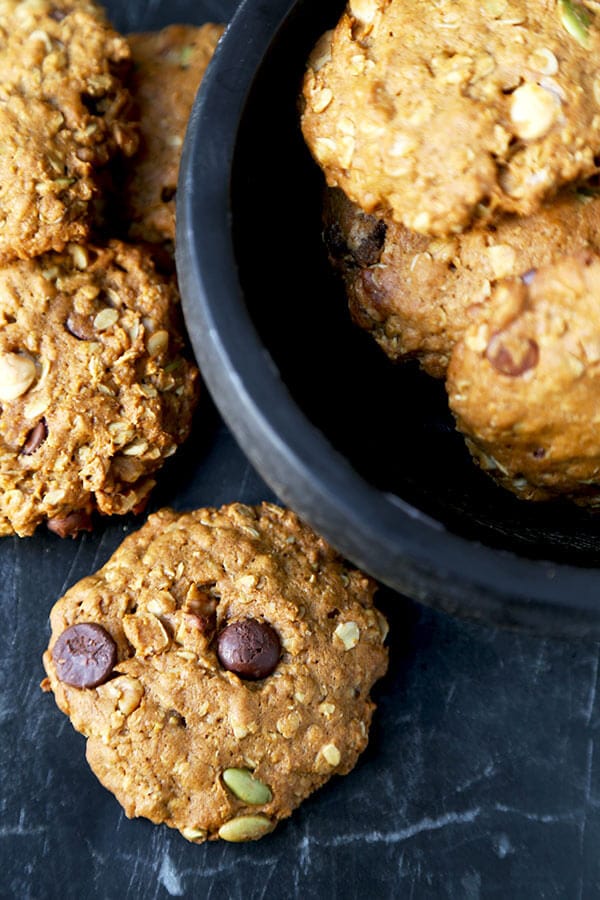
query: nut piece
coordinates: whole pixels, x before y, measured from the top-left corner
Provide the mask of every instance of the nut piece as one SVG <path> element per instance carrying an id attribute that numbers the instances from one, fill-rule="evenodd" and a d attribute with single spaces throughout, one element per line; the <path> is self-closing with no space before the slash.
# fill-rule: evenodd
<path id="1" fill-rule="evenodd" d="M 250 805 L 262 805 L 271 802 L 272 798 L 272 793 L 269 787 L 253 776 L 249 769 L 241 768 L 229 768 L 223 771 L 223 781 L 232 793 L 240 800 Z"/>
<path id="2" fill-rule="evenodd" d="M 369 24 L 373 22 L 377 13 L 381 8 L 381 3 L 377 0 L 350 0 L 349 8 L 351 15 L 363 24 Z"/>
<path id="3" fill-rule="evenodd" d="M 132 644 L 135 649 L 136 653 L 144 657 L 161 653 L 169 646 L 170 640 L 167 632 L 161 621 L 155 616 L 150 613 L 140 613 L 123 617 L 123 628 L 128 641 Z"/>
<path id="4" fill-rule="evenodd" d="M 360 631 L 357 624 L 354 621 L 341 623 L 336 627 L 333 635 L 342 642 L 347 652 L 357 645 L 360 638 Z"/>
<path id="5" fill-rule="evenodd" d="M 116 698 L 117 708 L 124 716 L 128 716 L 139 707 L 144 695 L 144 687 L 138 679 L 127 675 L 123 675 L 110 682 L 108 686 L 112 695 Z"/>
<path id="6" fill-rule="evenodd" d="M 246 841 L 257 840 L 269 833 L 275 828 L 275 823 L 266 817 L 261 815 L 254 816 L 241 816 L 228 821 L 219 830 L 218 834 L 220 838 L 230 842 L 242 842 Z"/>
<path id="7" fill-rule="evenodd" d="M 330 766 L 335 767 L 340 764 L 341 756 L 340 752 L 335 744 L 330 743 L 323 746 L 321 750 L 322 755 Z"/>
<path id="8" fill-rule="evenodd" d="M 30 357 L 18 353 L 4 352 L 0 354 L 0 401 L 12 401 L 24 394 L 32 384 L 36 377 L 36 366 Z"/>
<path id="9" fill-rule="evenodd" d="M 527 82 L 515 90 L 511 97 L 510 116 L 516 135 L 523 140 L 528 141 L 537 139 L 545 135 L 551 128 L 558 116 L 560 106 L 560 102 L 556 96 L 536 83 Z"/>

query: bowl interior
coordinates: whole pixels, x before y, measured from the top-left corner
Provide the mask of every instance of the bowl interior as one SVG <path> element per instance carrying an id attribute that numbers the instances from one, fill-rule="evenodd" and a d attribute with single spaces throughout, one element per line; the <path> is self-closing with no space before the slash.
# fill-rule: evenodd
<path id="1" fill-rule="evenodd" d="M 239 274 L 248 310 L 283 379 L 300 408 L 369 483 L 423 511 L 456 534 L 529 557 L 596 567 L 600 562 L 600 517 L 563 503 L 529 504 L 514 498 L 476 468 L 454 427 L 443 385 L 420 372 L 416 364 L 392 365 L 371 339 L 351 323 L 341 285 L 329 267 L 321 235 L 321 207 L 323 179 L 305 147 L 298 124 L 298 93 L 306 58 L 320 33 L 334 25 L 344 4 L 325 4 L 307 0 L 297 5 L 264 60 L 246 103 L 233 163 L 232 216 Z"/>

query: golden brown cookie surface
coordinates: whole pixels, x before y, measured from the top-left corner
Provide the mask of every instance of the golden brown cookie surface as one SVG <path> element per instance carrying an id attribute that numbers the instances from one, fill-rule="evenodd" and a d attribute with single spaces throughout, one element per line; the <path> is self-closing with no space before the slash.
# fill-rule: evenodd
<path id="1" fill-rule="evenodd" d="M 600 250 L 600 197 L 596 188 L 583 186 L 578 189 L 566 189 L 529 217 L 506 216 L 487 227 L 481 226 L 452 237 L 433 239 L 412 232 L 388 219 L 382 220 L 364 213 L 337 189 L 328 191 L 325 207 L 325 237 L 332 260 L 344 277 L 351 314 L 357 324 L 370 332 L 391 359 L 417 358 L 425 370 L 436 377 L 444 377 L 453 347 L 468 327 L 483 313 L 493 287 L 499 279 L 522 275 L 530 269 L 545 265 L 564 255 L 586 249 Z"/>
<path id="2" fill-rule="evenodd" d="M 425 0 L 353 0 L 334 31 L 323 37 L 312 54 L 304 84 L 303 134 L 332 187 L 337 185 L 366 211 L 387 214 L 413 231 L 442 236 L 462 230 L 476 218 L 481 204 L 488 210 L 529 215 L 564 183 L 593 174 L 600 145 L 600 84 L 597 77 L 597 61 L 600 50 L 600 28 L 594 15 L 568 0 L 556 4 L 526 0 L 488 0 L 484 4 L 470 0 L 446 0 L 433 4 Z M 580 30 L 572 28 L 572 19 L 580 14 Z"/>
<path id="3" fill-rule="evenodd" d="M 521 498 L 541 500 L 564 496 L 586 506 L 600 504 L 600 440 L 598 430 L 600 408 L 600 257 L 580 253 L 546 267 L 522 281 L 511 279 L 496 286 L 484 320 L 468 329 L 461 341 L 456 345 L 448 372 L 448 390 L 451 409 L 479 465 Z"/>
<path id="4" fill-rule="evenodd" d="M 138 153 L 128 164 L 128 175 L 125 192 L 131 223 L 129 233 L 132 238 L 152 242 L 175 241 L 175 199 L 181 151 L 188 120 L 197 90 L 224 28 L 220 25 L 208 24 L 201 26 L 171 25 L 159 32 L 128 35 L 134 62 L 134 70 L 130 85 L 140 118 L 140 147 Z"/>
<path id="5" fill-rule="evenodd" d="M 96 171 L 120 150 L 126 154 L 134 152 L 138 139 L 129 120 L 129 95 L 122 85 L 121 76 L 130 61 L 129 45 L 108 25 L 100 8 L 87 0 L 0 0 L 0 233 L 0 261 L 33 257 L 49 250 L 62 250 L 68 241 L 83 241 L 88 234 L 92 200 L 97 190 Z"/>
<path id="6" fill-rule="evenodd" d="M 88 739 L 87 760 L 103 784 L 115 794 L 129 816 L 143 816 L 179 829 L 190 841 L 221 837 L 231 840 L 261 837 L 333 774 L 349 773 L 366 744 L 373 705 L 369 698 L 370 687 L 386 671 L 385 621 L 372 605 L 374 582 L 346 566 L 335 552 L 291 513 L 269 504 L 253 508 L 234 503 L 219 510 L 206 509 L 183 515 L 165 509 L 150 517 L 141 530 L 127 538 L 102 570 L 78 583 L 56 604 L 51 615 L 52 637 L 43 661 L 58 705 Z M 91 671 L 85 671 L 86 640 L 96 651 Z M 237 675 L 240 656 L 255 670 Z M 257 654 L 268 663 L 256 672 Z"/>
<path id="7" fill-rule="evenodd" d="M 178 296 L 172 285 L 156 274 L 146 256 L 132 246 L 113 242 L 106 247 L 71 245 L 64 254 L 47 254 L 30 261 L 15 262 L 0 269 L 0 534 L 30 535 L 44 519 L 59 533 L 70 533 L 85 526 L 87 514 L 96 507 L 105 514 L 130 512 L 146 498 L 154 483 L 152 475 L 187 436 L 197 395 L 197 369 L 180 355 L 183 344 L 180 328 Z M 68 518 L 80 513 L 82 520 Z"/>

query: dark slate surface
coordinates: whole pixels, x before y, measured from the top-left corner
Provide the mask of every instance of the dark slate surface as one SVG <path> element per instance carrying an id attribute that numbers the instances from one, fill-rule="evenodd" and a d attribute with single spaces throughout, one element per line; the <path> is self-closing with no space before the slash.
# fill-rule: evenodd
<path id="1" fill-rule="evenodd" d="M 451 620 L 384 592 L 380 603 L 391 618 L 391 670 L 376 692 L 379 705 L 369 749 L 349 778 L 333 780 L 267 838 L 255 845 L 190 845 L 177 834 L 143 821 L 127 821 L 115 800 L 96 781 L 84 762 L 84 742 L 38 686 L 43 674 L 40 658 L 48 637 L 47 613 L 55 599 L 69 586 L 104 562 L 134 522 L 103 524 L 95 534 L 64 542 L 46 532 L 27 540 L 3 539 L 0 543 L 0 575 L 4 595 L 0 610 L 1 717 L 0 770 L 0 898 L 141 898 L 193 897 L 226 900 L 269 898 L 484 898 L 592 898 L 600 896 L 600 769 L 594 743 L 600 722 L 597 699 L 598 647 L 524 637 Z M 180 508 L 239 500 L 250 502 L 273 498 L 206 403 L 190 444 L 164 474 L 152 508 L 168 503 Z M 116 24 L 125 30 L 158 27 L 176 20 L 201 21 L 229 16 L 236 3 L 172 0 L 109 3 Z"/>

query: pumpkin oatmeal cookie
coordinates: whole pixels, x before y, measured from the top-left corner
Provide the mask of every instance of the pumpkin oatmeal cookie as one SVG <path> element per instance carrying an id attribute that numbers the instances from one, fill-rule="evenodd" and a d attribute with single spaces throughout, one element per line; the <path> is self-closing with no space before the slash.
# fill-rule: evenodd
<path id="1" fill-rule="evenodd" d="M 445 377 L 452 349 L 467 328 L 484 313 L 490 295 L 498 279 L 522 275 L 531 269 L 546 265 L 564 255 L 586 250 L 600 251 L 600 194 L 595 186 L 583 185 L 576 189 L 567 188 L 529 217 L 504 216 L 494 224 L 479 226 L 456 236 L 434 239 L 412 232 L 389 219 L 379 219 L 363 212 L 338 189 L 330 189 L 325 197 L 325 239 L 331 260 L 343 276 L 351 314 L 355 322 L 370 333 L 393 361 L 416 357 L 427 372 L 436 377 Z"/>
<path id="2" fill-rule="evenodd" d="M 582 252 L 528 274 L 525 280 L 513 279 L 499 283 L 491 297 L 485 319 L 470 327 L 455 347 L 448 372 L 447 385 L 451 409 L 473 455 L 479 466 L 520 497 L 536 501 L 564 497 L 586 506 L 600 506 L 600 257 Z"/>
<path id="3" fill-rule="evenodd" d="M 597 63 L 600 52 L 600 19 L 577 0 L 442 0 L 352 0 L 336 28 L 321 38 L 309 61 L 304 83 L 302 126 L 307 143 L 331 186 L 338 186 L 365 211 L 385 215 L 415 231 L 440 237 L 461 231 L 478 219 L 503 212 L 530 215 L 563 184 L 595 174 L 600 150 L 600 85 Z"/>
<path id="4" fill-rule="evenodd" d="M 221 24 L 206 24 L 202 26 L 171 25 L 159 32 L 128 35 L 134 62 L 134 70 L 130 86 L 140 117 L 140 150 L 128 164 L 124 195 L 128 206 L 129 234 L 133 239 L 157 243 L 175 240 L 175 200 L 181 151 L 194 98 L 224 28 Z"/>
<path id="5" fill-rule="evenodd" d="M 46 254 L 31 261 L 19 261 L 0 268 L 0 534 L 30 535 L 42 521 L 62 537 L 90 527 L 90 514 L 95 508 L 104 514 L 124 514 L 142 505 L 154 484 L 154 474 L 188 434 L 198 390 L 196 368 L 183 357 L 178 295 L 172 284 L 156 274 L 147 256 L 136 248 L 113 241 L 107 247 L 72 245 L 62 254 Z"/>
<path id="6" fill-rule="evenodd" d="M 135 127 L 130 122 L 130 96 L 121 82 L 131 59 L 127 42 L 110 27 L 99 7 L 89 0 L 0 0 L 0 225 L 0 262 L 33 257 L 50 250 L 61 251 L 69 241 L 85 241 L 94 211 L 93 201 L 98 191 L 98 170 L 119 152 L 129 155 L 138 147 Z"/>
<path id="7" fill-rule="evenodd" d="M 191 842 L 220 838 L 230 841 L 254 840 L 266 834 L 333 774 L 348 774 L 366 745 L 374 705 L 368 696 L 373 683 L 386 672 L 385 621 L 372 604 L 375 583 L 345 562 L 291 512 L 267 503 L 255 508 L 234 504 L 185 514 L 162 509 L 137 532 L 129 536 L 101 570 L 72 587 L 51 612 L 52 637 L 43 661 L 48 677 L 42 687 L 53 690 L 58 706 L 87 738 L 87 760 L 103 785 L 114 793 L 129 817 L 142 816 L 178 829 Z"/>

